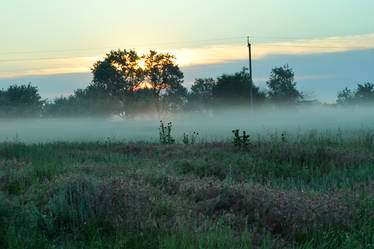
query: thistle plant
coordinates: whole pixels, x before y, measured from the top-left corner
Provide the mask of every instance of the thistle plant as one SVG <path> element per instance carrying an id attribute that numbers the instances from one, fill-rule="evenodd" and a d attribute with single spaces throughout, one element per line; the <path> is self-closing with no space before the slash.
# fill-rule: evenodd
<path id="1" fill-rule="evenodd" d="M 199 135 L 199 133 L 194 131 L 194 132 L 189 135 L 189 134 L 184 133 L 183 136 L 183 143 L 186 144 L 195 144 L 196 142 L 196 140 Z"/>
<path id="2" fill-rule="evenodd" d="M 189 144 L 189 138 L 188 134 L 184 133 L 183 136 L 183 143 L 185 144 Z"/>
<path id="3" fill-rule="evenodd" d="M 175 139 L 171 136 L 172 124 L 171 122 L 167 123 L 166 127 L 161 119 L 160 123 L 159 132 L 160 143 L 163 144 L 173 144 L 175 143 Z"/>
<path id="4" fill-rule="evenodd" d="M 250 143 L 250 135 L 248 135 L 247 136 L 246 131 L 242 131 L 242 136 L 240 136 L 240 130 L 238 129 L 234 129 L 236 130 L 232 130 L 233 134 L 234 134 L 234 138 L 233 143 L 235 147 L 239 148 L 239 149 L 248 147 L 248 146 Z"/>

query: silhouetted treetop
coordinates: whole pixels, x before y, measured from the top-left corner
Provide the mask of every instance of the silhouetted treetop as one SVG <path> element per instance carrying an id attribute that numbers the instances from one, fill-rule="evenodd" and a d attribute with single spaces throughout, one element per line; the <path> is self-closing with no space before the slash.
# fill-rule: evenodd
<path id="1" fill-rule="evenodd" d="M 190 92 L 191 97 L 196 98 L 207 99 L 212 98 L 212 92 L 213 88 L 216 83 L 214 79 L 212 78 L 208 78 L 204 79 L 200 78 L 198 80 L 197 78 L 191 87 L 191 94 Z"/>
<path id="2" fill-rule="evenodd" d="M 151 84 L 151 89 L 153 89 L 155 96 L 159 96 L 162 89 L 166 89 L 171 87 L 175 88 L 182 84 L 184 76 L 178 65 L 175 62 L 175 56 L 171 55 L 167 53 L 158 53 L 152 50 L 148 54 L 144 56 L 145 67 L 144 70 L 147 79 L 147 83 Z"/>
<path id="3" fill-rule="evenodd" d="M 44 102 L 38 92 L 38 88 L 29 84 L 27 85 L 13 85 L 9 86 L 7 90 L 0 90 L 0 116 L 7 117 L 27 117 L 40 116 L 41 112 Z"/>
<path id="4" fill-rule="evenodd" d="M 223 103 L 230 104 L 228 103 L 235 104 L 249 103 L 250 99 L 250 87 L 252 84 L 253 90 L 253 97 L 255 102 L 261 101 L 265 98 L 264 94 L 260 92 L 258 87 L 254 86 L 253 82 L 250 81 L 250 76 L 245 67 L 241 71 L 231 75 L 227 74 L 223 74 L 222 76 L 218 77 L 216 83 L 213 87 L 212 92 L 215 99 Z"/>
<path id="5" fill-rule="evenodd" d="M 370 101 L 374 101 L 374 84 L 368 82 L 364 84 L 359 84 L 357 85 L 357 89 L 355 93 L 355 98 L 356 98 L 361 101 L 365 102 Z"/>
<path id="6" fill-rule="evenodd" d="M 93 76 L 93 83 L 101 86 L 112 95 L 114 96 L 123 94 L 124 91 L 130 91 L 136 88 L 143 81 L 144 77 L 144 72 L 138 63 L 141 58 L 134 50 L 126 51 L 128 50 L 119 50 L 115 51 L 110 51 L 102 61 L 98 61 L 94 64 L 92 70 Z"/>
<path id="7" fill-rule="evenodd" d="M 357 84 L 357 88 L 353 91 L 350 89 L 346 88 L 339 92 L 338 91 L 337 99 L 337 103 L 340 104 L 369 104 L 374 103 L 374 84 L 368 82 L 364 84 Z"/>
<path id="8" fill-rule="evenodd" d="M 338 91 L 337 102 L 339 104 L 345 104 L 352 103 L 352 102 L 354 98 L 354 94 L 351 89 L 346 88 L 339 92 Z"/>
<path id="9" fill-rule="evenodd" d="M 276 67 L 272 69 L 269 80 L 266 82 L 269 89 L 268 95 L 271 101 L 279 103 L 295 103 L 302 99 L 303 95 L 296 89 L 296 83 L 294 80 L 294 73 L 292 69 L 287 65 L 280 67 Z"/>

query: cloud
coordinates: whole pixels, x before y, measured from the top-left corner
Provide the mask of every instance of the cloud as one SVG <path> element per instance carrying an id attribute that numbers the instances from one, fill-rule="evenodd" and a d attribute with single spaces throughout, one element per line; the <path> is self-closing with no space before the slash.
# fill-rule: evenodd
<path id="1" fill-rule="evenodd" d="M 88 71 L 87 67 L 60 67 L 58 68 L 43 68 L 35 70 L 29 70 L 18 72 L 4 72 L 0 73 L 0 78 L 12 78 L 25 76 L 42 75 L 60 74 L 73 73 L 77 73 L 88 72 Z"/>
<path id="2" fill-rule="evenodd" d="M 360 35 L 340 37 L 331 37 L 319 39 L 305 40 L 299 40 L 288 42 L 262 43 L 252 45 L 252 54 L 255 59 L 259 59 L 273 55 L 296 55 L 319 54 L 338 52 L 344 52 L 352 50 L 362 50 L 374 48 L 374 34 L 368 34 L 364 35 Z M 220 63 L 232 60 L 242 60 L 248 58 L 248 47 L 241 45 L 223 45 L 221 46 L 214 46 L 199 48 L 194 48 L 171 50 L 170 52 L 176 55 L 178 63 L 185 66 L 188 65 L 205 64 Z"/>
<path id="3" fill-rule="evenodd" d="M 284 42 L 260 43 L 254 43 L 252 53 L 255 60 L 274 55 L 300 55 L 321 54 L 337 52 L 344 52 L 354 50 L 362 50 L 374 48 L 374 34 L 366 34 L 361 35 L 321 38 L 322 39 L 299 40 Z M 81 72 L 89 72 L 94 62 L 102 58 L 99 54 L 98 55 L 84 56 L 32 58 L 28 58 L 12 60 L 0 60 L 0 78 L 8 78 L 20 76 L 55 74 Z M 248 58 L 248 48 L 244 45 L 225 45 L 194 48 L 171 49 L 163 52 L 168 52 L 175 55 L 177 63 L 182 66 L 186 66 L 221 63 L 238 60 L 243 60 Z"/>

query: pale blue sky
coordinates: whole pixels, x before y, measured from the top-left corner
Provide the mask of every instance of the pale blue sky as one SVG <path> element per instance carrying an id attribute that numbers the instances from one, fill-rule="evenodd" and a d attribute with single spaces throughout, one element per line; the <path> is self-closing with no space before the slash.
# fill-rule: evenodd
<path id="1" fill-rule="evenodd" d="M 182 1 L 170 0 L 139 0 L 135 1 L 115 0 L 3 0 L 0 6 L 0 80 L 0 88 L 6 87 L 5 81 L 13 82 L 22 76 L 22 83 L 36 78 L 30 75 L 66 73 L 55 82 L 68 81 L 72 72 L 89 72 L 89 68 L 92 63 L 111 49 L 119 48 L 126 49 L 134 48 L 141 51 L 150 49 L 175 51 L 181 57 L 181 63 L 185 66 L 220 63 L 221 72 L 215 71 L 210 76 L 215 76 L 222 72 L 228 72 L 235 70 L 226 63 L 237 60 L 242 60 L 246 58 L 245 36 L 251 35 L 253 39 L 255 60 L 268 72 L 273 60 L 266 60 L 267 56 L 278 56 L 288 63 L 286 55 L 298 56 L 297 65 L 290 65 L 300 69 L 306 60 L 311 66 L 311 55 L 356 51 L 368 49 L 368 56 L 374 56 L 370 48 L 374 48 L 374 0 L 368 0 L 197 0 Z M 317 66 L 299 76 L 301 80 L 314 75 L 318 78 L 324 70 Z M 200 75 L 210 75 L 209 71 L 194 74 L 189 67 L 188 72 L 189 80 Z M 369 72 L 360 72 L 360 67 L 355 67 L 358 71 L 351 75 L 369 75 Z M 352 82 L 351 77 L 341 78 L 342 84 Z M 334 75 L 339 75 L 339 70 L 334 70 Z M 358 56 L 356 61 L 351 63 L 360 64 Z M 201 69 L 211 70 L 210 65 Z M 257 77 L 265 77 L 264 72 Z M 222 47 L 212 49 L 213 45 Z M 367 76 L 367 81 L 374 79 Z M 88 84 L 85 82 L 76 87 Z M 344 67 L 340 71 L 344 75 Z"/>
<path id="2" fill-rule="evenodd" d="M 165 0 L 139 0 L 135 1 L 117 0 L 32 0 L 6 0 L 1 2 L 0 29 L 2 33 L 0 41 L 1 52 L 11 52 L 28 50 L 63 49 L 70 49 L 92 47 L 121 46 L 141 46 L 149 44 L 173 42 L 172 47 L 195 46 L 184 41 L 244 36 L 249 34 L 267 41 L 272 41 L 272 37 L 299 38 L 315 38 L 372 33 L 374 20 L 372 12 L 374 8 L 374 0 L 368 0 L 251 0 L 191 0 L 187 1 Z M 164 48 L 171 45 L 161 44 Z"/>

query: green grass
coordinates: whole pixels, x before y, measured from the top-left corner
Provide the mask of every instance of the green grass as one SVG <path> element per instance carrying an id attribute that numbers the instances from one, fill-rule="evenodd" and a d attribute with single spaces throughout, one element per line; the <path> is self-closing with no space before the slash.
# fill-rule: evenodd
<path id="1" fill-rule="evenodd" d="M 374 184 L 374 161 L 373 140 L 370 132 L 362 132 L 354 136 L 345 136 L 341 133 L 333 134 L 310 133 L 298 136 L 275 134 L 268 138 L 253 139 L 249 145 L 243 148 L 237 148 L 230 142 L 219 142 L 165 145 L 139 142 L 126 143 L 114 142 L 26 144 L 18 142 L 0 144 L 0 248 L 162 248 L 166 249 L 213 248 L 374 248 Z"/>

